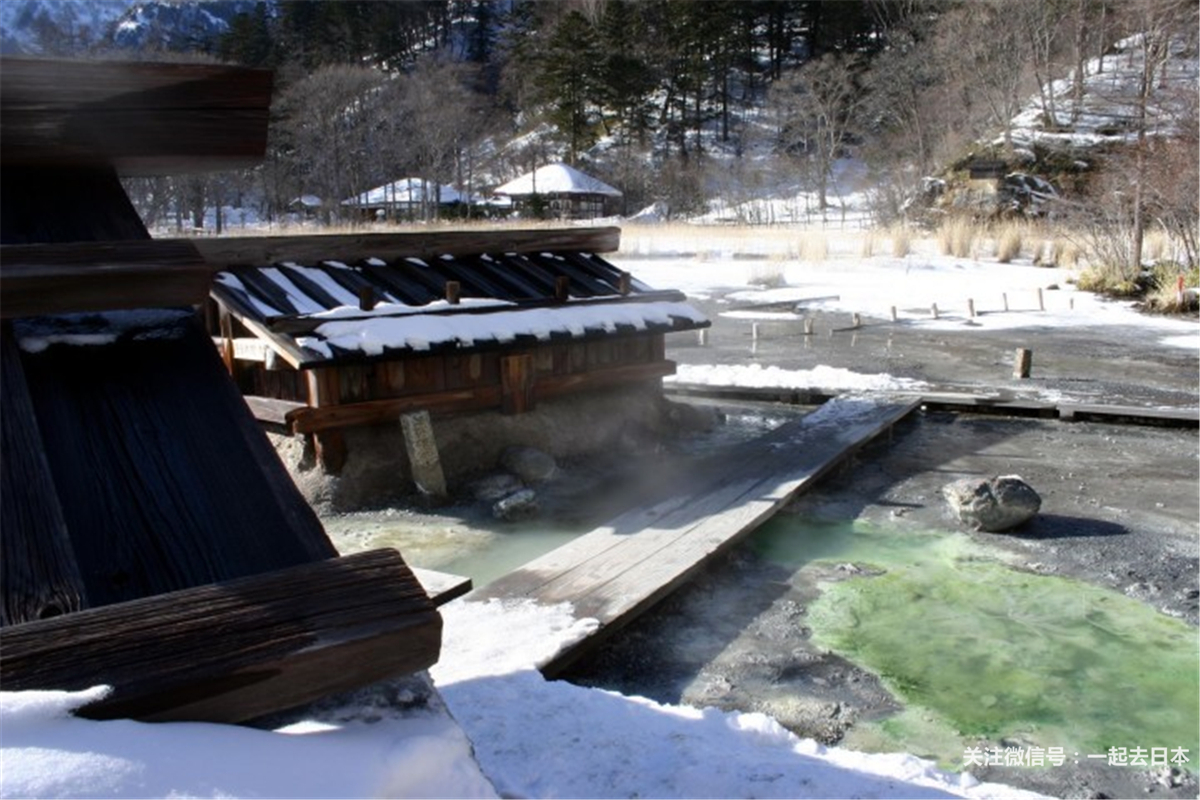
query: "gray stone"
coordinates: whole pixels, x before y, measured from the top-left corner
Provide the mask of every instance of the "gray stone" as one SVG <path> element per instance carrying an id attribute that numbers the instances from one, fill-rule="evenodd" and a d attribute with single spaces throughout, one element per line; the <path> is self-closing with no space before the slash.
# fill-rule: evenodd
<path id="1" fill-rule="evenodd" d="M 536 484 L 551 479 L 557 470 L 557 464 L 554 457 L 543 451 L 536 448 L 525 446 L 512 446 L 507 448 L 500 454 L 500 465 L 507 471 L 512 473 L 528 484 Z"/>
<path id="2" fill-rule="evenodd" d="M 493 516 L 503 521 L 513 521 L 530 518 L 537 515 L 539 508 L 536 493 L 530 489 L 522 489 L 495 502 L 492 508 Z"/>
<path id="3" fill-rule="evenodd" d="M 472 483 L 470 487 L 471 495 L 480 502 L 492 503 L 525 488 L 520 479 L 509 473 L 496 473 L 484 477 Z"/>
<path id="4" fill-rule="evenodd" d="M 1040 511 L 1041 499 L 1037 492 L 1018 476 L 1012 475 L 982 479 L 968 478 L 953 482 L 944 487 L 942 492 L 959 521 L 975 530 L 998 532 L 1009 530 L 1028 521 Z"/>

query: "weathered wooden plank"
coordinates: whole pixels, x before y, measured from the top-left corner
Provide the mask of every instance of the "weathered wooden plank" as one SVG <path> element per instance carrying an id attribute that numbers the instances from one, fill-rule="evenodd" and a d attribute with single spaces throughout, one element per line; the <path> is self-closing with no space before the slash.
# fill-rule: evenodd
<path id="1" fill-rule="evenodd" d="M 98 606 L 276 569 L 337 555 L 311 508 L 306 504 L 225 369 L 209 337 L 191 317 L 185 323 L 153 339 L 121 341 L 104 347 L 55 346 L 39 353 L 22 353 L 30 392 L 76 558 L 81 567 L 90 605 Z"/>
<path id="2" fill-rule="evenodd" d="M 534 390 L 536 376 L 533 357 L 530 353 L 520 353 L 500 358 L 501 394 L 501 411 L 506 414 L 521 414 L 532 410 L 537 402 Z"/>
<path id="3" fill-rule="evenodd" d="M 500 402 L 500 387 L 496 385 L 425 394 L 419 394 L 351 404 L 316 407 L 304 407 L 288 413 L 287 417 L 294 433 L 313 433 L 341 427 L 394 422 L 400 414 L 410 411 L 424 409 L 434 412 L 452 412 L 483 409 L 498 406 Z"/>
<path id="4" fill-rule="evenodd" d="M 146 241 L 10 245 L 0 246 L 0 293 L 3 297 L 0 314 L 5 318 L 77 312 L 89 312 L 122 309 L 199 305 L 207 299 L 212 277 L 196 250 L 184 241 Z"/>
<path id="5" fill-rule="evenodd" d="M 94 719 L 131 718 L 150 721 L 193 720 L 234 723 L 294 707 L 328 694 L 429 667 L 439 658 L 442 625 L 439 613 L 397 551 L 371 551 L 84 611 L 5 629 L 0 661 L 6 690 L 45 689 L 80 690 L 103 682 L 114 687 L 111 695 L 77 712 Z"/>
<path id="6" fill-rule="evenodd" d="M 1120 405 L 1073 403 L 1059 403 L 1057 407 L 1060 419 L 1073 421 L 1082 420 L 1117 422 L 1175 427 L 1200 427 L 1200 408 L 1152 408 Z"/>
<path id="7" fill-rule="evenodd" d="M 429 259 L 445 254 L 522 253 L 561 250 L 581 250 L 593 252 L 611 252 L 619 247 L 620 229 L 616 227 L 594 228 L 524 229 L 515 230 L 506 228 L 431 232 L 343 234 L 273 237 L 245 237 L 197 239 L 195 245 L 210 266 L 219 270 L 235 265 L 260 265 L 283 262 L 315 263 L 334 257 L 347 263 L 373 258 L 390 261 L 406 257 Z"/>
<path id="8" fill-rule="evenodd" d="M 0 128 L 3 164 L 111 164 L 124 174 L 160 174 L 247 167 L 258 164 L 265 152 L 273 78 L 271 71 L 219 65 L 5 58 L 0 73 Z"/>
<path id="9" fill-rule="evenodd" d="M 258 421 L 281 425 L 288 425 L 288 414 L 307 408 L 306 404 L 297 402 L 245 394 L 244 399 L 251 412 Z"/>
<path id="10" fill-rule="evenodd" d="M 502 402 L 502 392 L 498 376 L 492 373 L 493 362 L 489 361 L 482 371 L 495 383 L 442 391 L 416 393 L 397 397 L 347 404 L 312 407 L 300 404 L 285 415 L 294 433 L 312 433 L 342 427 L 392 423 L 401 413 L 425 408 L 433 413 L 450 413 L 500 407 Z M 652 380 L 675 372 L 675 362 L 666 361 L 643 364 L 624 365 L 569 375 L 538 375 L 532 389 L 534 400 L 539 401 L 595 387 L 606 387 L 622 383 Z"/>
<path id="11" fill-rule="evenodd" d="M 635 509 L 475 592 L 470 597 L 531 597 L 548 604 L 569 601 L 580 618 L 591 617 L 600 621 L 599 632 L 584 643 L 560 651 L 542 667 L 547 674 L 556 674 L 603 637 L 612 633 L 687 580 L 711 558 L 736 543 L 850 453 L 917 408 L 920 400 L 914 399 L 877 405 L 834 405 L 809 418 L 797 420 L 723 458 L 710 473 L 697 476 L 689 490 L 648 508 Z"/>
<path id="12" fill-rule="evenodd" d="M 85 588 L 71 546 L 58 495 L 53 482 L 16 344 L 7 323 L 0 327 L 0 493 L 3 499 L 0 509 L 0 565 L 0 627 L 75 612 L 87 604 Z"/>

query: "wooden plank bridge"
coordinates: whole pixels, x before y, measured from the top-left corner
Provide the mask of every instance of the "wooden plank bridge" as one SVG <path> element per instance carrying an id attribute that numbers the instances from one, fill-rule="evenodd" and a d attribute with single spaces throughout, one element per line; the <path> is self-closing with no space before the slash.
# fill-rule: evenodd
<path id="1" fill-rule="evenodd" d="M 570 602 L 578 619 L 593 618 L 600 622 L 596 632 L 585 640 L 563 648 L 540 667 L 549 677 L 557 674 L 698 572 L 705 564 L 737 543 L 837 464 L 920 406 L 919 398 L 874 401 L 838 397 L 811 414 L 784 425 L 769 434 L 739 446 L 686 477 L 666 500 L 626 513 L 467 596 L 468 599 L 531 598 L 545 605 Z"/>

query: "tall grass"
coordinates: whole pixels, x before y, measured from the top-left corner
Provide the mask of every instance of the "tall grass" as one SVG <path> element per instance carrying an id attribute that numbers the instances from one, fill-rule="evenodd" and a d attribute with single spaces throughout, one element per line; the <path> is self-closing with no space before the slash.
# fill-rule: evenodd
<path id="1" fill-rule="evenodd" d="M 946 220 L 938 230 L 937 237 L 939 248 L 943 255 L 948 255 L 959 258 L 973 258 L 979 228 L 970 220 L 963 217 L 954 217 Z"/>
<path id="2" fill-rule="evenodd" d="M 891 255 L 896 258 L 904 258 L 912 252 L 913 233 L 910 228 L 902 224 L 894 224 L 888 228 L 888 234 L 891 244 Z"/>
<path id="3" fill-rule="evenodd" d="M 1011 221 L 1000 225 L 995 232 L 996 259 L 1001 263 L 1009 263 L 1021 257 L 1025 244 L 1029 237 L 1029 227 L 1027 223 Z"/>
<path id="4" fill-rule="evenodd" d="M 800 253 L 802 260 L 817 262 L 825 261 L 829 254 L 829 242 L 823 231 L 805 231 L 800 238 Z"/>

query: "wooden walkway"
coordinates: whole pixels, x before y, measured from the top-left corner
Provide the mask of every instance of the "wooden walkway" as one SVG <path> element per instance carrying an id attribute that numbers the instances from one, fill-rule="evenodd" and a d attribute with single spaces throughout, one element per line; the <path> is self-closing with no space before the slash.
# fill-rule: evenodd
<path id="1" fill-rule="evenodd" d="M 687 485 L 662 502 L 630 511 L 467 596 L 471 599 L 530 598 L 544 604 L 571 602 L 577 619 L 594 618 L 601 624 L 593 635 L 558 652 L 541 667 L 544 674 L 554 676 L 691 577 L 708 562 L 755 529 L 844 458 L 920 406 L 918 398 L 878 401 L 836 398 L 809 416 L 787 423 L 766 436 L 743 444 L 687 477 Z"/>

